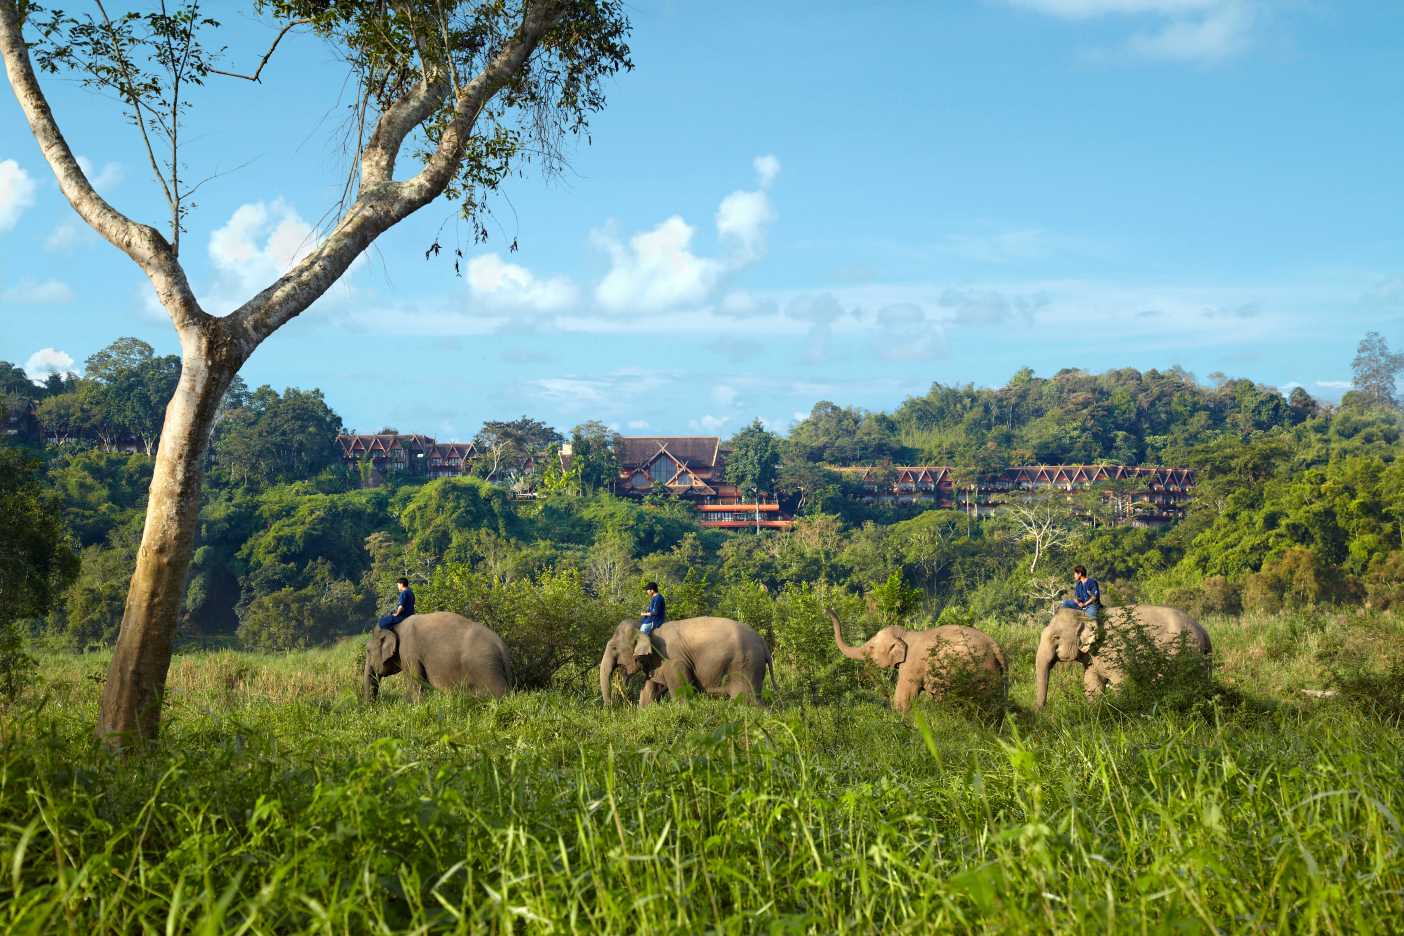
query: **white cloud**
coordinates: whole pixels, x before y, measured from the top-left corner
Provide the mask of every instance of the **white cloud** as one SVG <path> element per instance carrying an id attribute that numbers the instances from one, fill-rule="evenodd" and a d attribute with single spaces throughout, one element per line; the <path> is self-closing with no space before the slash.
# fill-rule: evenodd
<path id="1" fill-rule="evenodd" d="M 124 176 L 124 169 L 119 163 L 113 162 L 106 163 L 100 172 L 94 175 L 94 164 L 87 157 L 79 156 L 75 159 L 92 186 L 101 194 L 105 194 L 122 183 Z"/>
<path id="2" fill-rule="evenodd" d="M 0 160 L 0 232 L 14 227 L 25 208 L 33 204 L 36 185 L 25 170 L 21 168 L 14 159 Z"/>
<path id="3" fill-rule="evenodd" d="M 723 385 L 718 385 L 712 389 L 711 394 L 714 401 L 720 406 L 727 407 L 731 406 L 736 399 L 738 394 L 734 388 Z"/>
<path id="4" fill-rule="evenodd" d="M 1361 301 L 1375 303 L 1391 303 L 1397 301 L 1404 292 L 1404 276 L 1395 275 L 1385 280 L 1375 288 L 1361 296 Z"/>
<path id="5" fill-rule="evenodd" d="M 697 229 L 679 216 L 672 216 L 648 232 L 633 235 L 626 244 L 622 243 L 611 225 L 591 232 L 593 241 L 610 256 L 611 268 L 594 290 L 597 303 L 612 313 L 632 315 L 654 313 L 683 306 L 696 306 L 710 301 L 726 278 L 764 259 L 768 252 L 767 228 L 779 218 L 775 207 L 766 193 L 737 191 L 722 200 L 714 219 L 720 241 L 729 248 L 729 255 L 705 258 L 693 252 L 692 239 Z"/>
<path id="6" fill-rule="evenodd" d="M 946 288 L 941 295 L 938 303 L 943 307 L 955 310 L 953 321 L 957 324 L 969 326 L 998 326 L 1014 324 L 1031 325 L 1034 321 L 1035 312 L 1047 305 L 1050 299 L 1046 293 L 1038 293 L 1031 297 L 1016 296 L 1011 298 L 995 290 L 985 290 Z"/>
<path id="7" fill-rule="evenodd" d="M 318 243 L 313 230 L 290 205 L 280 198 L 270 202 L 245 203 L 234 212 L 228 223 L 211 234 L 208 251 L 218 275 L 207 296 L 200 297 L 201 304 L 208 313 L 226 315 L 269 286 L 311 252 Z"/>
<path id="8" fill-rule="evenodd" d="M 45 241 L 44 249 L 50 251 L 71 251 L 77 247 L 97 242 L 98 236 L 87 224 L 80 224 L 61 222 L 55 226 Z"/>
<path id="9" fill-rule="evenodd" d="M 1353 389 L 1353 383 L 1350 381 L 1323 381 L 1319 380 L 1314 382 L 1316 386 L 1337 389 Z"/>
<path id="10" fill-rule="evenodd" d="M 17 303 L 42 304 L 72 301 L 75 297 L 67 284 L 54 279 L 50 279 L 42 283 L 31 277 L 22 277 L 18 284 L 0 293 L 0 301 Z"/>
<path id="11" fill-rule="evenodd" d="M 552 313 L 562 311 L 575 305 L 578 299 L 578 289 L 568 278 L 562 276 L 549 279 L 537 279 L 526 267 L 504 262 L 496 252 L 473 257 L 467 264 L 467 281 L 471 293 L 493 309 L 518 309 L 541 313 Z"/>
<path id="12" fill-rule="evenodd" d="M 1210 62 L 1219 61 L 1241 51 L 1249 44 L 1252 27 L 1259 18 L 1259 4 L 1253 0 L 1008 0 L 1012 5 L 1067 19 L 1087 19 L 1110 15 L 1155 17 L 1158 28 L 1148 32 L 1138 32 L 1126 41 L 1126 49 L 1133 54 L 1149 59 Z"/>
<path id="13" fill-rule="evenodd" d="M 879 359 L 895 361 L 940 360 L 949 356 L 949 347 L 945 330 L 938 322 L 930 321 L 922 308 L 914 303 L 896 303 L 880 309 L 875 317 L 880 333 L 873 346 L 874 353 Z"/>
<path id="14" fill-rule="evenodd" d="M 652 392 L 668 384 L 670 380 L 657 374 L 634 368 L 623 368 L 608 376 L 583 378 L 574 375 L 536 380 L 530 383 L 530 395 L 540 401 L 554 405 L 567 412 L 591 411 L 596 412 L 605 407 L 613 408 L 622 399 L 646 398 Z"/>
<path id="15" fill-rule="evenodd" d="M 757 184 L 762 188 L 769 188 L 774 182 L 781 170 L 781 166 L 777 158 L 772 153 L 756 157 L 753 163 L 757 178 Z"/>
<path id="16" fill-rule="evenodd" d="M 645 429 L 649 428 L 649 423 L 644 420 L 633 420 L 628 423 L 628 427 L 631 429 Z"/>
<path id="17" fill-rule="evenodd" d="M 828 359 L 829 344 L 833 331 L 833 324 L 843 315 L 843 310 L 837 298 L 831 293 L 825 293 L 818 296 L 800 296 L 790 302 L 785 311 L 787 317 L 811 324 L 805 347 L 802 353 L 802 360 L 807 363 L 825 363 Z"/>
<path id="18" fill-rule="evenodd" d="M 49 372 L 70 373 L 77 373 L 73 358 L 67 353 L 50 347 L 42 349 L 34 353 L 24 364 L 24 370 L 29 377 L 40 383 Z"/>
<path id="19" fill-rule="evenodd" d="M 729 421 L 731 417 L 717 417 L 710 415 L 706 415 L 697 420 L 691 420 L 689 423 L 690 427 L 704 430 L 708 432 L 717 432 Z"/>

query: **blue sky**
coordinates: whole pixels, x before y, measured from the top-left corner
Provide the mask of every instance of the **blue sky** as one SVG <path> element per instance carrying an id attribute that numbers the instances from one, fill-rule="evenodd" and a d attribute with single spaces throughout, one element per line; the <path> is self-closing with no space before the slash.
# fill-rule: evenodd
<path id="1" fill-rule="evenodd" d="M 634 3 L 634 70 L 611 83 L 610 102 L 560 180 L 512 179 L 495 203 L 488 244 L 461 243 L 464 275 L 456 278 L 450 253 L 425 261 L 430 243 L 452 244 L 464 229 L 443 201 L 389 232 L 342 286 L 263 344 L 243 370 L 249 385 L 320 387 L 351 429 L 383 427 L 468 439 L 483 420 L 530 414 L 564 429 L 594 417 L 629 433 L 730 433 L 757 415 L 781 431 L 820 399 L 886 410 L 937 382 L 1001 386 L 1018 368 L 1186 367 L 1204 380 L 1214 371 L 1336 399 L 1348 384 L 1355 345 L 1369 329 L 1404 347 L 1404 69 L 1404 4 L 1334 0 L 950 0 L 946 3 Z M 224 313 L 268 283 L 299 253 L 338 194 L 344 165 L 333 139 L 345 74 L 312 37 L 289 37 L 255 85 L 216 76 L 197 100 L 186 161 L 194 178 L 227 171 L 200 191 L 181 255 L 208 311 Z M 176 352 L 174 333 L 133 263 L 87 230 L 61 197 L 10 93 L 0 100 L 0 357 L 21 364 L 76 363 L 122 334 Z M 49 78 L 49 96 L 73 149 L 89 161 L 97 186 L 127 215 L 161 226 L 166 213 L 134 133 L 110 102 Z M 231 5 L 217 9 L 230 66 L 253 66 L 274 32 Z"/>

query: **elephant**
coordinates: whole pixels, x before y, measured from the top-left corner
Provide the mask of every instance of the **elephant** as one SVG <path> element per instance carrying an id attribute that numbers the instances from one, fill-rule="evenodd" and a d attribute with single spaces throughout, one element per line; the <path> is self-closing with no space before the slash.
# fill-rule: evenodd
<path id="1" fill-rule="evenodd" d="M 604 706 L 610 706 L 610 683 L 616 668 L 621 666 L 630 677 L 642 670 L 649 677 L 642 690 L 639 703 L 642 708 L 658 700 L 665 690 L 676 700 L 683 684 L 708 694 L 760 702 L 765 673 L 769 669 L 773 688 L 777 688 L 770 651 L 764 638 L 749 626 L 727 618 L 700 617 L 666 622 L 647 635 L 638 630 L 636 621 L 622 620 L 606 646 L 600 666 L 600 688 Z"/>
<path id="2" fill-rule="evenodd" d="M 391 630 L 375 629 L 367 642 L 363 682 L 363 699 L 370 702 L 376 698 L 381 678 L 403 671 L 409 680 L 408 697 L 418 702 L 425 682 L 437 689 L 464 687 L 486 691 L 499 700 L 513 685 L 509 648 L 499 635 L 482 625 L 449 611 L 411 615 Z"/>
<path id="3" fill-rule="evenodd" d="M 855 660 L 870 659 L 882 669 L 898 669 L 898 685 L 893 700 L 894 708 L 900 711 L 908 710 L 922 689 L 939 699 L 946 691 L 940 673 L 932 673 L 932 664 L 965 662 L 999 679 L 1003 693 L 1008 670 L 1003 651 L 994 639 L 976 628 L 957 625 L 945 625 L 927 630 L 913 631 L 897 625 L 885 626 L 859 648 L 850 647 L 844 640 L 839 619 L 826 607 L 826 612 L 833 622 L 836 643 L 845 656 Z"/>
<path id="4" fill-rule="evenodd" d="M 1084 666 L 1084 688 L 1088 698 L 1094 698 L 1102 692 L 1105 683 L 1119 684 L 1124 676 L 1114 651 L 1103 642 L 1104 630 L 1125 623 L 1127 611 L 1133 612 L 1136 621 L 1143 625 L 1156 644 L 1167 651 L 1175 649 L 1181 634 L 1187 634 L 1187 646 L 1204 655 L 1212 673 L 1212 645 L 1207 631 L 1184 611 L 1164 606 L 1137 605 L 1124 608 L 1107 608 L 1094 620 L 1082 611 L 1069 608 L 1059 609 L 1042 632 L 1036 656 L 1037 707 L 1041 709 L 1046 703 L 1050 674 L 1055 662 L 1081 662 Z"/>

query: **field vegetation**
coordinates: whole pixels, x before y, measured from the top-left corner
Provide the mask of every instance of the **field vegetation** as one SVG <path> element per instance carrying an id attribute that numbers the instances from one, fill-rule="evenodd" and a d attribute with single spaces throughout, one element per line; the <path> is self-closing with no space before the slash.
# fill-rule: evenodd
<path id="1" fill-rule="evenodd" d="M 1183 371 L 1017 373 L 1003 389 L 935 386 L 887 414 L 821 403 L 783 437 L 754 422 L 731 438 L 737 483 L 769 484 L 798 522 L 783 534 L 703 529 L 689 503 L 660 491 L 629 501 L 599 490 L 615 468 L 616 438 L 596 421 L 571 430 L 575 465 L 497 479 L 482 460 L 462 479 L 402 479 L 371 488 L 330 446 L 342 423 L 318 391 L 233 388 L 217 428 L 158 739 L 120 760 L 91 736 L 145 516 L 151 456 L 100 451 L 78 430 L 111 434 L 124 392 L 160 396 L 170 364 L 128 338 L 89 361 L 88 377 L 48 380 L 40 412 L 70 419 L 74 438 L 45 448 L 17 435 L 0 453 L 0 918 L 6 931 L 38 933 L 1070 932 L 1393 933 L 1403 910 L 1404 444 L 1392 377 L 1404 364 L 1374 336 L 1389 382 L 1359 380 L 1338 406 L 1215 374 L 1206 385 Z M 639 710 L 637 682 L 612 709 L 600 707 L 596 669 L 609 631 L 640 611 L 647 580 L 660 582 L 673 619 L 716 613 L 751 625 L 774 647 L 781 688 L 764 711 L 701 697 Z M 1060 491 L 1017 498 L 995 515 L 871 504 L 833 468 L 866 464 L 880 477 L 895 462 L 955 463 L 964 477 L 1019 461 L 1186 464 L 1200 470 L 1188 516 L 1167 528 L 1135 526 L 1124 490 Z M 1133 638 L 1128 683 L 1095 703 L 1084 700 L 1078 666 L 1055 667 L 1050 706 L 1033 711 L 1033 658 L 1040 628 L 1067 588 L 1074 561 L 1101 579 L 1107 604 L 1170 603 L 1200 617 L 1215 643 L 1213 675 Z M 403 575 L 415 585 L 419 611 L 453 610 L 494 628 L 510 645 L 517 690 L 500 701 L 442 692 L 412 706 L 394 677 L 374 705 L 360 701 L 361 639 Z M 839 655 L 825 608 L 833 608 L 854 645 L 884 626 L 976 625 L 1000 641 L 1011 668 L 1008 688 L 952 671 L 944 697 L 895 714 L 892 676 Z M 504 465 L 516 438 L 558 447 L 566 435 L 528 418 L 485 424 L 479 440 Z M 1016 514 L 1027 507 L 1057 534 L 1032 540 Z M 0 389 L 35 391 L 25 374 L 4 366 Z"/>
<path id="2" fill-rule="evenodd" d="M 359 701 L 360 642 L 279 654 L 187 646 L 173 662 L 161 738 L 147 755 L 119 763 L 90 738 L 106 655 L 48 651 L 5 716 L 0 761 L 0 910 L 8 932 L 761 932 L 1394 933 L 1404 902 L 1399 686 L 1362 646 L 1404 647 L 1404 631 L 1395 617 L 1301 613 L 1209 619 L 1217 657 L 1215 701 L 1192 709 L 1143 692 L 1084 702 L 1079 671 L 1057 667 L 1047 710 L 1031 712 L 1035 630 L 1019 624 L 993 630 L 1012 663 L 1008 708 L 921 701 L 910 716 L 890 711 L 884 677 L 818 691 L 799 666 L 782 665 L 780 698 L 770 712 L 701 697 L 681 704 L 601 709 L 586 679 L 491 699 L 433 692 L 418 706 L 403 702 L 403 678 L 391 679 L 374 706 Z M 1319 700 L 1297 690 L 1347 686 L 1354 694 Z"/>

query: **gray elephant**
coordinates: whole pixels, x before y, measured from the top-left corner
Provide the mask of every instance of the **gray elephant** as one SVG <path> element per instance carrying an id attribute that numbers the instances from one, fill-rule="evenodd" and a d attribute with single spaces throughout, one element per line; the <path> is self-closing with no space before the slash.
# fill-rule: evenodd
<path id="1" fill-rule="evenodd" d="M 836 644 L 846 657 L 857 660 L 869 659 L 884 669 L 897 668 L 898 684 L 893 700 L 894 708 L 900 711 L 910 708 L 918 694 L 924 690 L 938 700 L 947 689 L 941 671 L 946 666 L 975 667 L 998 679 L 1002 693 L 1007 672 L 1006 659 L 997 641 L 976 628 L 957 625 L 945 625 L 926 630 L 913 631 L 897 625 L 885 626 L 859 648 L 853 648 L 844 641 L 838 617 L 826 607 L 826 612 L 833 622 Z"/>
<path id="2" fill-rule="evenodd" d="M 1059 609 L 1042 632 L 1035 662 L 1038 708 L 1045 706 L 1051 671 L 1056 662 L 1081 662 L 1084 666 L 1084 684 L 1086 695 L 1091 698 L 1101 694 L 1105 683 L 1118 684 L 1125 677 L 1115 653 L 1105 639 L 1108 632 L 1126 624 L 1126 611 L 1130 611 L 1157 645 L 1168 651 L 1176 650 L 1181 634 L 1185 634 L 1186 648 L 1205 655 L 1207 664 L 1212 668 L 1212 645 L 1207 631 L 1184 611 L 1164 606 L 1138 605 L 1104 609 L 1097 621 L 1092 620 L 1084 612 L 1068 608 Z"/>
<path id="3" fill-rule="evenodd" d="M 419 700 L 424 682 L 438 689 L 464 687 L 488 692 L 495 698 L 501 698 L 512 686 L 510 652 L 504 641 L 490 629 L 450 611 L 411 615 L 392 630 L 375 629 L 367 642 L 363 682 L 363 698 L 367 701 L 375 700 L 381 678 L 403 671 L 409 680 L 408 695 L 413 702 Z"/>
<path id="4" fill-rule="evenodd" d="M 648 678 L 641 693 L 639 706 L 646 706 L 659 699 L 665 690 L 676 700 L 680 686 L 687 685 L 707 694 L 760 702 L 765 673 L 769 668 L 773 687 L 777 688 L 769 649 L 764 638 L 747 625 L 725 618 L 703 617 L 666 622 L 648 635 L 641 634 L 635 621 L 622 620 L 607 645 L 600 666 L 600 687 L 604 705 L 610 705 L 610 683 L 616 668 L 622 667 L 628 676 L 644 671 Z"/>

